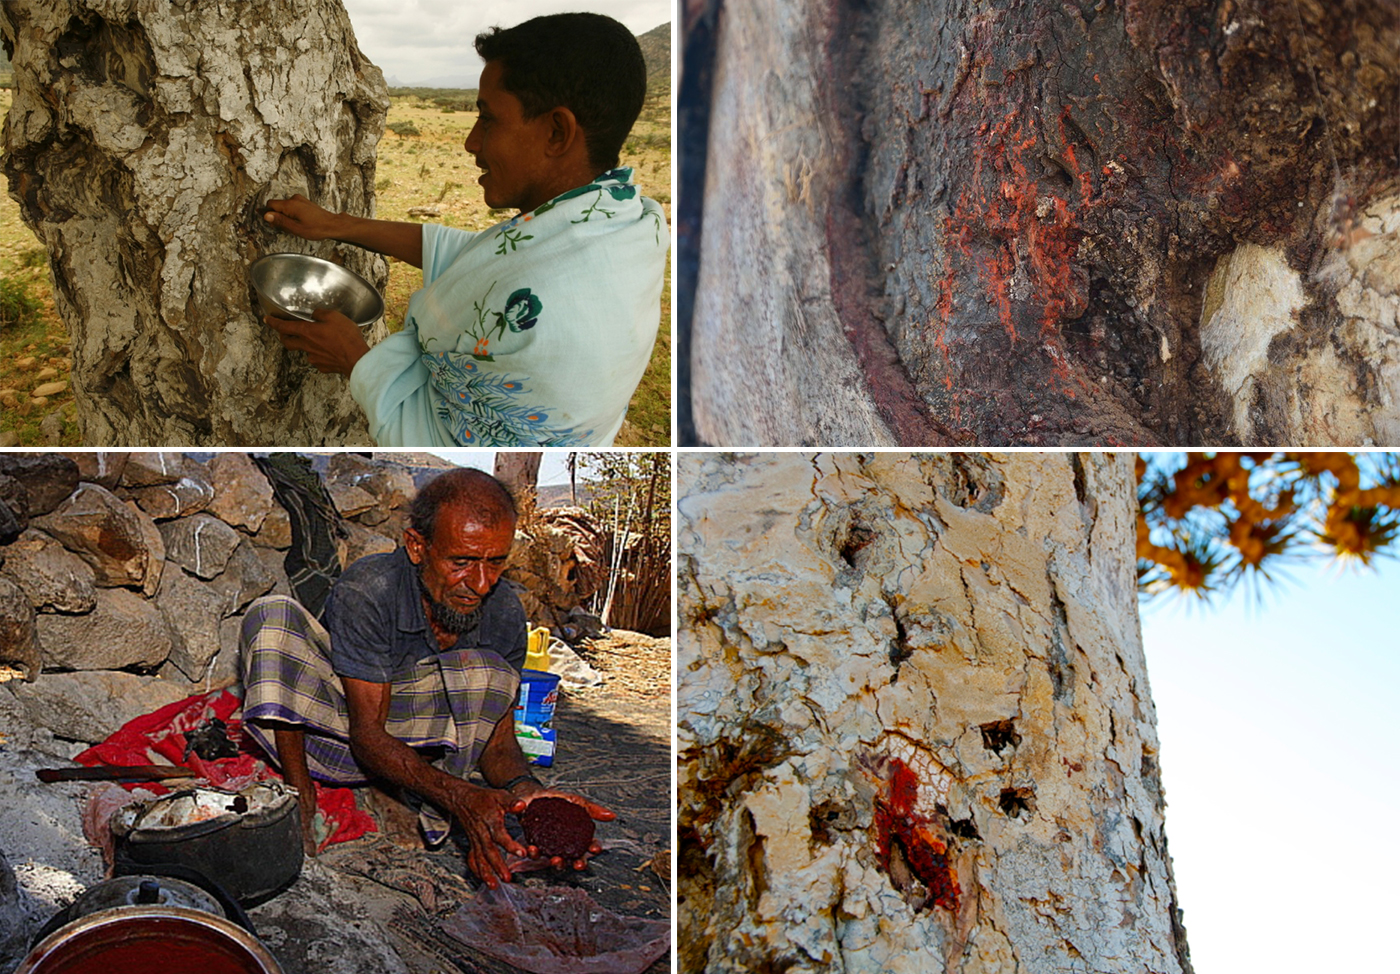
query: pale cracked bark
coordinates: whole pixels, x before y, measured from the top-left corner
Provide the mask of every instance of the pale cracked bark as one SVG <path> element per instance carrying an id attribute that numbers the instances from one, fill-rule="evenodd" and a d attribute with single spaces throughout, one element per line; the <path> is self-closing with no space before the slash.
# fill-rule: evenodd
<path id="1" fill-rule="evenodd" d="M 1130 455 L 786 454 L 682 456 L 679 471 L 679 943 L 682 971 L 893 972 L 1179 972 L 1191 970 L 1166 845 L 1155 726 L 1135 605 L 1133 460 Z M 896 758 L 919 778 L 917 812 L 946 848 L 958 888 L 957 905 L 918 902 L 923 891 L 894 857 L 882 867 L 873 824 Z"/>
<path id="2" fill-rule="evenodd" d="M 0 31 L 12 53 L 16 91 L 5 126 L 3 167 L 23 216 L 49 252 L 57 309 L 71 332 L 75 392 L 85 443 L 102 445 L 326 445 L 370 442 L 363 418 L 340 376 L 319 376 L 300 353 L 286 353 L 257 313 L 246 269 L 258 256 L 281 251 L 313 253 L 346 265 L 382 288 L 387 272 L 381 257 L 327 241 L 313 244 L 271 230 L 260 218 L 266 200 L 300 192 L 330 209 L 373 215 L 376 147 L 389 101 L 381 72 L 359 52 L 347 15 L 338 0 L 296 0 L 274 4 L 140 0 L 54 0 L 0 6 Z"/>

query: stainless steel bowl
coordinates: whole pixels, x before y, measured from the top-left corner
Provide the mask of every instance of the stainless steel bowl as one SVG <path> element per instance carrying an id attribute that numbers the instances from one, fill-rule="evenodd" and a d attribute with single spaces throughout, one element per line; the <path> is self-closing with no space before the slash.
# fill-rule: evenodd
<path id="1" fill-rule="evenodd" d="M 264 313 L 285 318 L 312 320 L 314 310 L 329 308 L 340 312 L 362 327 L 372 325 L 384 312 L 383 298 L 367 281 L 345 268 L 320 258 L 295 253 L 279 253 L 264 256 L 251 265 L 250 276 Z"/>

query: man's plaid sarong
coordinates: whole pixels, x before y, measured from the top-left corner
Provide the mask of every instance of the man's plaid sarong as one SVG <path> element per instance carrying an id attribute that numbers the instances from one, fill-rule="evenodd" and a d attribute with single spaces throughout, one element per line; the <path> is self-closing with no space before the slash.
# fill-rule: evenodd
<path id="1" fill-rule="evenodd" d="M 268 596 L 252 603 L 242 624 L 240 645 L 244 676 L 244 729 L 270 756 L 277 757 L 272 728 L 258 721 L 282 722 L 303 728 L 308 768 L 313 778 L 338 785 L 365 784 L 370 778 L 354 759 L 349 742 L 349 716 L 340 678 L 333 672 L 329 657 L 330 635 L 302 605 L 284 596 Z M 441 770 L 463 779 L 475 769 L 482 751 L 499 720 L 512 713 L 518 696 L 519 674 L 498 656 L 475 650 L 455 650 L 421 660 L 408 677 L 393 681 L 386 732 L 414 748 L 446 748 L 446 754 L 432 763 Z M 420 810 L 420 824 L 429 843 L 435 844 L 447 836 L 451 823 L 441 811 L 425 802 Z"/>

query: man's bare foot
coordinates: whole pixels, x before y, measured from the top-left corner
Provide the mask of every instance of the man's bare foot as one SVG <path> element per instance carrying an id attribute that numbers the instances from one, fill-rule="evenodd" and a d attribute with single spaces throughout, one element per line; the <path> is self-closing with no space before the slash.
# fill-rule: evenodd
<path id="1" fill-rule="evenodd" d="M 418 815 L 395 796 L 371 784 L 368 789 L 367 797 L 371 812 L 384 836 L 401 848 L 421 851 L 425 846 L 420 833 Z"/>

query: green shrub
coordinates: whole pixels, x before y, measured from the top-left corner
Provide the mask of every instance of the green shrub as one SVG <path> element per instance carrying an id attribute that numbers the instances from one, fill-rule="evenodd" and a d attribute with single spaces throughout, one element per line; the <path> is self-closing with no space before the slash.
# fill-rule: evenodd
<path id="1" fill-rule="evenodd" d="M 389 188 L 394 184 L 390 177 L 385 176 L 376 182 L 376 189 L 381 191 Z"/>
<path id="2" fill-rule="evenodd" d="M 41 302 L 30 293 L 26 282 L 9 278 L 0 279 L 0 327 L 24 324 L 33 321 L 41 308 Z"/>
<path id="3" fill-rule="evenodd" d="M 48 260 L 46 249 L 39 247 L 33 247 L 22 250 L 17 256 L 17 260 L 21 267 L 30 268 L 45 266 Z"/>
<path id="4" fill-rule="evenodd" d="M 391 122 L 387 127 L 388 129 L 401 137 L 422 135 L 420 131 L 412 121 Z"/>

